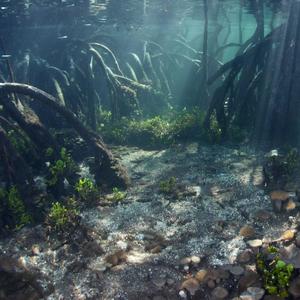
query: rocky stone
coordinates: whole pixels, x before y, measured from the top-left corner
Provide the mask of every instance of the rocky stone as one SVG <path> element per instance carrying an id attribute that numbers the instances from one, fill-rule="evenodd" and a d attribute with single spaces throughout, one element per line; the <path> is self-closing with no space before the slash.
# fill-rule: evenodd
<path id="1" fill-rule="evenodd" d="M 239 234 L 245 238 L 251 238 L 255 236 L 255 229 L 251 226 L 245 225 L 247 226 L 243 226 L 240 230 Z"/>
<path id="2" fill-rule="evenodd" d="M 245 300 L 261 300 L 263 297 L 265 293 L 265 290 L 261 288 L 255 287 L 248 287 L 247 290 L 240 295 L 240 299 Z"/>
<path id="3" fill-rule="evenodd" d="M 255 248 L 261 247 L 263 243 L 262 244 L 262 240 L 258 239 L 253 239 L 255 240 L 249 240 L 247 243 L 250 247 Z"/>
<path id="4" fill-rule="evenodd" d="M 213 299 L 225 299 L 229 294 L 229 293 L 226 288 L 221 287 L 217 287 L 212 291 L 212 295 Z"/>
<path id="5" fill-rule="evenodd" d="M 300 297 L 300 276 L 299 276 L 293 280 L 290 286 L 289 291 L 292 295 L 296 298 Z"/>
<path id="6" fill-rule="evenodd" d="M 267 212 L 269 211 L 264 210 L 260 210 L 256 212 L 254 216 L 256 220 L 257 219 L 259 221 L 266 221 L 271 219 L 272 217 L 271 213 Z"/>
<path id="7" fill-rule="evenodd" d="M 200 264 L 201 260 L 201 258 L 197 256 L 192 256 L 190 257 L 191 263 L 192 265 L 196 265 Z"/>
<path id="8" fill-rule="evenodd" d="M 245 273 L 240 279 L 238 283 L 238 288 L 239 292 L 241 292 L 246 291 L 248 287 L 258 286 L 260 278 L 260 276 L 256 273 L 253 271 L 246 271 Z"/>
<path id="9" fill-rule="evenodd" d="M 180 290 L 179 293 L 179 297 L 184 300 L 188 298 L 188 296 L 185 290 Z"/>
<path id="10" fill-rule="evenodd" d="M 150 250 L 150 253 L 155 254 L 157 254 L 161 252 L 162 250 L 162 249 L 160 245 L 158 245 L 156 246 Z"/>
<path id="11" fill-rule="evenodd" d="M 296 208 L 296 204 L 295 201 L 294 201 L 290 199 L 285 206 L 285 210 L 287 211 L 291 211 L 295 209 Z"/>
<path id="12" fill-rule="evenodd" d="M 281 235 L 280 240 L 289 241 L 294 239 L 295 233 L 293 230 L 288 230 L 286 231 Z"/>
<path id="13" fill-rule="evenodd" d="M 198 283 L 204 282 L 205 278 L 207 274 L 207 270 L 203 269 L 199 271 L 198 271 L 195 276 L 195 278 L 200 282 Z"/>
<path id="14" fill-rule="evenodd" d="M 189 257 L 185 257 L 181 259 L 179 263 L 179 264 L 183 266 L 188 265 L 191 263 L 191 258 Z"/>
<path id="15" fill-rule="evenodd" d="M 279 250 L 280 256 L 280 257 L 284 262 L 292 264 L 296 269 L 300 269 L 300 250 L 295 244 L 291 244 L 290 246 L 284 247 Z"/>
<path id="16" fill-rule="evenodd" d="M 231 266 L 229 270 L 231 274 L 233 274 L 235 276 L 240 276 L 244 274 L 244 269 L 240 266 Z"/>
<path id="17" fill-rule="evenodd" d="M 41 252 L 40 246 L 38 245 L 33 245 L 31 249 L 32 255 L 35 255 L 36 256 L 40 254 Z"/>
<path id="18" fill-rule="evenodd" d="M 214 280 L 208 280 L 207 282 L 207 286 L 212 289 L 215 288 L 216 284 Z"/>
<path id="19" fill-rule="evenodd" d="M 247 249 L 243 251 L 244 252 L 239 253 L 237 257 L 237 261 L 240 263 L 247 263 L 252 259 L 253 253 L 250 249 Z"/>
<path id="20" fill-rule="evenodd" d="M 181 290 L 184 289 L 188 291 L 191 296 L 195 295 L 196 291 L 199 289 L 200 285 L 198 281 L 194 278 L 190 278 L 186 280 L 181 284 Z"/>
<path id="21" fill-rule="evenodd" d="M 275 190 L 270 193 L 270 198 L 272 202 L 273 207 L 275 211 L 279 212 L 281 211 L 283 206 L 287 201 L 289 199 L 290 195 L 288 192 L 280 190 Z"/>

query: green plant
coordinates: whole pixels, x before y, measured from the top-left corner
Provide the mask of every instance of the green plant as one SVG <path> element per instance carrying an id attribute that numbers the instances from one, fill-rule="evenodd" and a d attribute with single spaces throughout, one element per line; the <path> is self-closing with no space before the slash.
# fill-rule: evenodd
<path id="1" fill-rule="evenodd" d="M 26 208 L 24 204 L 16 187 L 14 186 L 9 189 L 9 190 L 6 196 L 7 198 L 7 204 L 8 208 L 11 213 L 14 223 L 15 229 L 17 230 L 23 227 L 31 222 L 32 220 L 31 216 L 27 213 Z M 2 190 L 2 194 L 4 193 Z"/>
<path id="2" fill-rule="evenodd" d="M 289 174 L 293 173 L 295 169 L 299 166 L 299 154 L 297 149 L 295 148 L 291 148 L 286 155 L 284 161 L 285 159 L 286 165 L 286 170 L 288 174 Z"/>
<path id="3" fill-rule="evenodd" d="M 181 111 L 175 113 L 170 119 L 170 125 L 169 134 L 173 141 L 182 140 L 189 140 L 201 137 L 202 129 L 202 125 L 204 120 L 205 114 L 200 109 L 188 110 L 184 109 Z"/>
<path id="4" fill-rule="evenodd" d="M 275 295 L 281 297 L 287 297 L 289 294 L 288 290 L 291 280 L 294 269 L 293 264 L 287 264 L 282 260 L 279 257 L 278 253 L 278 249 L 272 246 L 270 246 L 267 250 L 268 253 L 271 254 L 272 259 L 270 260 L 267 254 L 263 254 L 261 253 L 257 254 L 256 261 L 258 271 L 261 273 L 263 280 L 263 284 L 266 291 L 271 295 Z"/>
<path id="5" fill-rule="evenodd" d="M 126 196 L 126 193 L 122 191 L 121 191 L 116 187 L 114 187 L 112 191 L 113 193 L 113 195 L 112 200 L 118 202 L 124 200 Z"/>
<path id="6" fill-rule="evenodd" d="M 71 175 L 76 172 L 76 167 L 75 163 L 70 155 L 65 148 L 62 148 L 60 152 L 60 159 L 57 160 L 50 164 L 49 167 L 50 176 L 48 180 L 48 185 L 50 186 L 54 186 L 61 180 Z M 49 149 L 48 153 L 52 151 L 50 150 Z"/>
<path id="7" fill-rule="evenodd" d="M 54 153 L 54 149 L 52 147 L 48 147 L 45 152 L 46 157 L 51 157 Z"/>
<path id="8" fill-rule="evenodd" d="M 66 204 L 67 205 L 64 205 L 59 202 L 57 202 L 53 203 L 48 214 L 47 219 L 49 225 L 50 225 L 51 229 L 53 229 L 57 231 L 65 231 L 72 226 L 77 223 L 78 215 L 79 213 L 76 207 L 77 204 L 74 198 L 69 198 Z"/>
<path id="9" fill-rule="evenodd" d="M 215 112 L 211 115 L 210 119 L 209 128 L 207 129 L 205 129 L 203 137 L 210 143 L 218 143 L 221 141 L 222 131 L 217 120 L 216 114 Z"/>
<path id="10" fill-rule="evenodd" d="M 80 178 L 76 184 L 75 187 L 75 189 L 81 199 L 85 201 L 90 201 L 95 200 L 95 198 L 99 192 L 97 187 L 91 179 L 87 178 Z"/>
<path id="11" fill-rule="evenodd" d="M 161 193 L 168 194 L 172 194 L 176 189 L 176 183 L 177 181 L 175 177 L 173 176 L 169 178 L 170 179 L 160 181 L 159 186 L 159 190 Z"/>

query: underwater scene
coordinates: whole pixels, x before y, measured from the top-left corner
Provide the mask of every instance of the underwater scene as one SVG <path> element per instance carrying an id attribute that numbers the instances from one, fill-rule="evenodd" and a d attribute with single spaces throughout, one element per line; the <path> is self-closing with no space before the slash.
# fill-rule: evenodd
<path id="1" fill-rule="evenodd" d="M 300 0 L 0 0 L 0 300 L 261 300 L 300 299 Z"/>

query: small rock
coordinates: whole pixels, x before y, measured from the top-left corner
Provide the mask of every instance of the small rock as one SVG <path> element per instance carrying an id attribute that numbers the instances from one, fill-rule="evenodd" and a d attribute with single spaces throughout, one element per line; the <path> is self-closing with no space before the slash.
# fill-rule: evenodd
<path id="1" fill-rule="evenodd" d="M 246 249 L 237 256 L 237 261 L 240 263 L 247 263 L 251 260 L 253 252 L 252 254 L 252 251 L 250 249 Z"/>
<path id="2" fill-rule="evenodd" d="M 200 264 L 201 260 L 201 258 L 197 256 L 191 256 L 190 259 L 192 264 L 195 265 L 196 265 Z"/>
<path id="3" fill-rule="evenodd" d="M 255 286 L 259 283 L 260 277 L 258 274 L 252 271 L 247 271 L 240 279 L 238 284 L 238 288 L 239 292 L 243 292 L 243 291 L 247 290 L 248 287 Z"/>
<path id="4" fill-rule="evenodd" d="M 229 270 L 231 274 L 233 274 L 235 276 L 240 276 L 244 274 L 244 269 L 240 266 L 232 266 Z"/>
<path id="5" fill-rule="evenodd" d="M 293 240 L 294 236 L 295 236 L 295 232 L 292 230 L 288 230 L 286 231 L 281 235 L 280 240 L 288 241 Z"/>
<path id="6" fill-rule="evenodd" d="M 290 211 L 295 209 L 296 207 L 296 203 L 294 201 L 290 199 L 286 205 L 285 208 L 286 211 Z"/>
<path id="7" fill-rule="evenodd" d="M 262 244 L 262 240 L 258 239 L 253 239 L 255 240 L 250 240 L 246 243 L 251 247 L 254 248 L 261 247 L 263 243 Z"/>
<path id="8" fill-rule="evenodd" d="M 261 288 L 255 287 L 248 287 L 247 290 L 240 295 L 240 299 L 245 300 L 258 300 L 262 299 L 265 293 L 265 290 Z"/>
<path id="9" fill-rule="evenodd" d="M 184 290 L 180 290 L 179 293 L 179 297 L 182 299 L 187 299 L 187 294 Z"/>
<path id="10" fill-rule="evenodd" d="M 255 229 L 253 227 L 246 225 L 247 226 L 243 226 L 240 230 L 239 234 L 245 238 L 250 238 L 254 236 L 255 234 Z"/>
<path id="11" fill-rule="evenodd" d="M 195 276 L 195 277 L 199 282 L 200 283 L 204 281 L 207 274 L 207 270 L 203 269 L 199 271 L 198 271 Z"/>
<path id="12" fill-rule="evenodd" d="M 255 218 L 260 221 L 266 221 L 272 218 L 272 215 L 268 212 L 264 210 L 260 210 L 255 213 Z"/>
<path id="13" fill-rule="evenodd" d="M 300 278 L 299 276 L 293 280 L 290 286 L 289 291 L 292 295 L 296 298 L 300 297 Z"/>
<path id="14" fill-rule="evenodd" d="M 214 281 L 212 280 L 210 280 L 207 282 L 207 286 L 212 289 L 215 288 L 216 285 Z"/>
<path id="15" fill-rule="evenodd" d="M 183 268 L 185 272 L 188 272 L 189 270 L 189 266 L 187 265 L 186 264 Z"/>
<path id="16" fill-rule="evenodd" d="M 41 251 L 40 247 L 38 246 L 40 245 L 33 245 L 31 249 L 32 253 L 32 255 L 39 255 Z"/>
<path id="17" fill-rule="evenodd" d="M 189 265 L 191 262 L 191 257 L 186 257 L 180 260 L 180 265 L 184 265 L 182 266 L 186 265 Z"/>
<path id="18" fill-rule="evenodd" d="M 190 278 L 186 280 L 181 284 L 181 288 L 179 289 L 186 289 L 192 296 L 195 295 L 196 291 L 199 289 L 200 285 L 198 281 L 194 278 Z"/>
<path id="19" fill-rule="evenodd" d="M 160 253 L 162 249 L 160 245 L 158 245 L 156 246 L 150 250 L 150 253 L 155 254 Z"/>
<path id="20" fill-rule="evenodd" d="M 225 299 L 229 294 L 227 290 L 225 288 L 221 287 L 216 287 L 212 292 L 212 297 L 215 299 Z"/>

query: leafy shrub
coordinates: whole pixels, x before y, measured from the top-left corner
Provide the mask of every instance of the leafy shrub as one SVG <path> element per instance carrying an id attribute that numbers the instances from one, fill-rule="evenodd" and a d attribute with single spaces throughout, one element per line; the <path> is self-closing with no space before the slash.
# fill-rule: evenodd
<path id="1" fill-rule="evenodd" d="M 107 120 L 102 123 L 100 130 L 102 135 L 108 142 L 138 146 L 148 148 L 154 148 L 166 146 L 176 141 L 183 140 L 191 140 L 200 137 L 202 132 L 202 124 L 204 117 L 204 115 L 202 111 L 195 109 L 191 111 L 183 110 L 180 112 L 173 113 L 165 118 L 158 116 L 152 117 L 145 120 L 135 120 L 124 118 L 117 122 L 113 123 L 109 122 L 107 117 L 103 117 L 103 120 Z"/>
<path id="2" fill-rule="evenodd" d="M 49 165 L 49 171 L 50 175 L 48 181 L 48 185 L 51 186 L 55 186 L 58 182 L 63 180 L 63 179 L 73 175 L 76 171 L 76 165 L 71 156 L 67 151 L 65 148 L 62 148 L 60 152 L 60 158 Z M 51 148 L 47 150 L 47 152 L 48 156 L 51 152 Z"/>
<path id="3" fill-rule="evenodd" d="M 294 268 L 292 264 L 287 264 L 279 258 L 278 252 L 277 248 L 272 246 L 268 248 L 268 253 L 273 255 L 275 257 L 271 260 L 268 259 L 268 255 L 266 255 L 259 253 L 256 258 L 257 268 L 262 275 L 264 288 L 270 295 L 274 295 L 285 298 L 289 296 L 288 288 L 289 288 Z"/>
<path id="4" fill-rule="evenodd" d="M 116 187 L 114 187 L 112 191 L 113 193 L 113 195 L 112 200 L 118 202 L 124 200 L 126 196 L 126 193 L 122 191 L 121 191 Z"/>
<path id="5" fill-rule="evenodd" d="M 60 231 L 60 232 L 64 231 L 68 231 L 71 228 L 75 226 L 78 222 L 79 213 L 77 209 L 77 204 L 74 198 L 69 198 L 66 204 L 67 205 L 64 205 L 59 202 L 57 202 L 53 203 L 48 214 L 47 218 L 47 222 L 50 227 L 51 230 Z"/>
<path id="6" fill-rule="evenodd" d="M 159 191 L 162 193 L 167 194 L 171 194 L 175 191 L 176 187 L 176 183 L 177 181 L 175 177 L 173 176 L 169 178 L 170 179 L 160 181 L 159 186 Z"/>
<path id="7" fill-rule="evenodd" d="M 204 130 L 203 137 L 207 142 L 212 143 L 220 143 L 222 134 L 222 131 L 219 125 L 217 120 L 216 113 L 213 113 L 210 118 L 210 121 L 209 128 Z"/>
<path id="8" fill-rule="evenodd" d="M 24 203 L 16 187 L 14 186 L 7 191 L 3 188 L 0 188 L 0 211 L 2 220 L 1 225 L 7 229 L 11 229 L 18 230 L 28 224 L 32 222 L 32 218 L 28 212 Z"/>
<path id="9" fill-rule="evenodd" d="M 91 179 L 87 178 L 80 178 L 76 184 L 75 187 L 75 189 L 79 196 L 81 200 L 85 201 L 92 202 L 96 199 L 97 195 L 99 192 L 97 187 Z"/>
<path id="10" fill-rule="evenodd" d="M 185 109 L 176 113 L 171 117 L 170 126 L 170 131 L 169 135 L 173 141 L 182 140 L 189 140 L 197 138 L 198 139 L 201 135 L 203 130 L 202 126 L 204 119 L 204 112 L 198 109 L 194 109 L 190 111 Z"/>
<path id="11" fill-rule="evenodd" d="M 299 165 L 299 154 L 297 149 L 295 148 L 293 148 L 289 150 L 284 159 L 286 166 L 286 172 L 291 175 L 297 168 Z"/>

